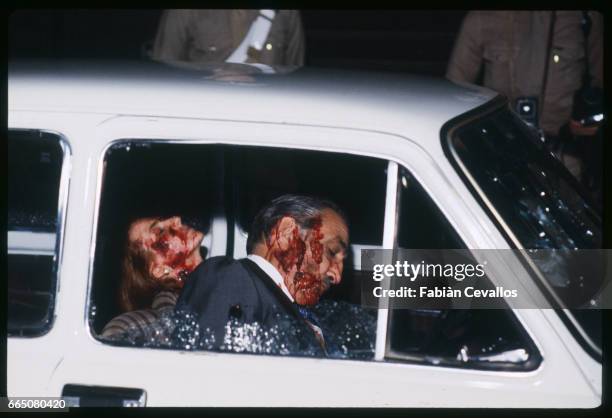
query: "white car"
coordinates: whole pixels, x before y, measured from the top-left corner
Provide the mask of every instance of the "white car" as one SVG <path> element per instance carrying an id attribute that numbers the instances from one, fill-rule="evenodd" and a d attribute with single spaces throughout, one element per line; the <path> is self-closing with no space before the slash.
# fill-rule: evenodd
<path id="1" fill-rule="evenodd" d="M 240 64 L 212 71 L 183 69 L 151 63 L 138 64 L 58 61 L 10 64 L 8 81 L 9 211 L 8 250 L 9 283 L 8 397 L 64 397 L 70 405 L 183 406 L 595 408 L 602 403 L 601 328 L 599 311 L 512 309 L 453 311 L 379 309 L 375 317 L 376 329 L 370 358 L 315 358 L 109 344 L 98 336 L 105 323 L 119 313 L 115 299 L 125 227 L 131 216 L 155 213 L 179 214 L 206 232 L 203 248 L 209 256 L 244 257 L 248 225 L 255 211 L 273 197 L 290 191 L 331 198 L 345 210 L 351 222 L 351 253 L 341 286 L 330 292 L 330 298 L 360 304 L 361 249 L 424 248 L 518 249 L 563 247 L 569 239 L 579 248 L 598 248 L 602 226 L 565 172 L 538 145 L 533 133 L 511 112 L 504 97 L 476 86 L 458 86 L 444 80 L 389 74 L 353 73 L 307 69 L 276 74 L 257 74 Z M 558 288 L 545 284 L 533 265 L 518 258 L 515 264 L 500 263 L 487 275 L 492 284 L 512 286 L 546 300 Z M 555 187 L 537 180 L 536 173 L 555 178 Z M 574 223 L 558 221 L 571 211 Z M 548 211 L 549 197 L 560 205 Z M 531 206 L 525 206 L 521 193 L 530 198 Z"/>

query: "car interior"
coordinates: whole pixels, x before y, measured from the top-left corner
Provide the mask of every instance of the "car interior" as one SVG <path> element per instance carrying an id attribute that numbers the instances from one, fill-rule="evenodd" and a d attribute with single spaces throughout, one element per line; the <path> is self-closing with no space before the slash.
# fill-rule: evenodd
<path id="1" fill-rule="evenodd" d="M 7 258 L 8 316 L 7 326 L 9 335 L 34 336 L 45 332 L 52 322 L 55 297 L 55 277 L 56 269 L 54 258 L 58 212 L 58 204 L 61 172 L 64 156 L 59 137 L 53 134 L 27 130 L 11 130 L 7 142 L 7 151 L 11 157 L 8 161 L 8 181 L 7 240 L 8 254 Z"/>
<path id="2" fill-rule="evenodd" d="M 287 193 L 312 195 L 331 200 L 343 210 L 349 222 L 351 249 L 345 262 L 342 282 L 328 291 L 322 298 L 358 306 L 362 303 L 363 283 L 370 282 L 371 272 L 361 268 L 360 249 L 382 249 L 388 162 L 381 159 L 338 153 L 280 148 L 210 144 L 192 144 L 125 139 L 109 147 L 105 156 L 97 230 L 89 320 L 94 335 L 100 333 L 105 324 L 120 313 L 117 298 L 121 273 L 120 269 L 128 225 L 136 218 L 181 216 L 183 222 L 205 233 L 201 248 L 203 258 L 222 255 L 238 258 L 246 257 L 246 241 L 252 220 L 259 209 L 274 198 Z M 9 179 L 24 179 L 20 184 L 9 182 L 9 332 L 13 335 L 33 335 L 49 328 L 54 304 L 56 265 L 54 259 L 59 183 L 63 153 L 56 136 L 26 131 L 11 132 L 9 148 L 19 159 L 11 159 Z M 539 361 L 537 350 L 512 313 L 506 310 L 448 309 L 390 309 L 385 356 L 388 360 L 426 362 L 440 364 L 514 370 L 534 367 Z M 465 249 L 465 245 L 426 191 L 405 168 L 399 167 L 398 186 L 397 246 L 404 249 Z M 369 312 L 375 321 L 377 310 L 372 308 Z"/>
<path id="3" fill-rule="evenodd" d="M 187 224 L 206 233 L 201 247 L 203 256 L 225 255 L 240 259 L 246 255 L 246 241 L 252 220 L 260 208 L 274 198 L 287 193 L 313 195 L 334 201 L 345 213 L 349 221 L 351 248 L 345 267 L 341 284 L 332 287 L 322 298 L 357 305 L 361 303 L 362 283 L 372 275 L 370 271 L 361 270 L 359 249 L 382 249 L 388 161 L 380 159 L 338 153 L 280 148 L 210 144 L 188 144 L 125 139 L 110 147 L 104 158 L 104 173 L 98 225 L 92 287 L 90 324 L 93 331 L 98 334 L 107 322 L 120 313 L 117 302 L 121 259 L 127 228 L 131 220 L 139 217 L 180 215 Z M 426 362 L 456 366 L 496 367 L 511 370 L 530 368 L 539 362 L 537 351 L 514 316 L 505 310 L 392 309 L 389 316 L 386 356 L 389 360 Z M 400 195 L 397 239 L 399 248 L 447 249 L 467 247 L 426 192 L 405 168 L 400 168 L 398 182 Z"/>
<path id="4" fill-rule="evenodd" d="M 276 197 L 289 193 L 312 195 L 332 200 L 345 212 L 350 224 L 350 239 L 354 249 L 363 246 L 381 248 L 384 213 L 387 161 L 372 158 L 311 151 L 212 144 L 178 144 L 126 140 L 111 147 L 106 154 L 100 211 L 98 222 L 93 284 L 91 298 L 95 313 L 91 318 L 92 329 L 98 334 L 109 320 L 120 313 L 117 302 L 121 260 L 127 228 L 131 220 L 141 217 L 179 215 L 189 225 L 206 233 L 201 247 L 204 256 L 226 255 L 236 258 L 246 257 L 246 241 L 252 220 L 260 208 Z M 351 251 L 347 259 L 341 284 L 332 287 L 323 297 L 359 304 L 361 295 L 360 276 L 368 273 L 360 271 Z"/>

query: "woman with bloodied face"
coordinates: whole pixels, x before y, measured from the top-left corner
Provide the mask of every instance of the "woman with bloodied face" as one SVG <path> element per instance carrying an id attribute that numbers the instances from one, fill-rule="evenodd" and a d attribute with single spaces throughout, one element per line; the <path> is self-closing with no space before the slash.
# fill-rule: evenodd
<path id="1" fill-rule="evenodd" d="M 200 245 L 203 238 L 203 233 L 183 224 L 180 217 L 168 218 L 140 218 L 131 223 L 128 231 L 122 263 L 122 274 L 119 292 L 119 305 L 123 313 L 109 322 L 104 328 L 101 335 L 108 338 L 122 336 L 127 332 L 144 337 L 155 332 L 155 324 L 163 313 L 172 312 L 178 298 L 178 294 L 183 287 L 185 277 L 203 261 L 200 251 Z"/>

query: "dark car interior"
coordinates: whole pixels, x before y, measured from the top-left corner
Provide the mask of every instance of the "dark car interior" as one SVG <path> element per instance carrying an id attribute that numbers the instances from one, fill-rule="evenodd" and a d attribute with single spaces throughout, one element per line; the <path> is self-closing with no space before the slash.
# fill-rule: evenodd
<path id="1" fill-rule="evenodd" d="M 214 144 L 203 145 L 158 143 L 126 140 L 110 148 L 106 156 L 97 238 L 91 306 L 95 306 L 95 315 L 91 316 L 93 330 L 99 333 L 107 322 L 120 313 L 117 301 L 117 293 L 121 274 L 120 267 L 129 222 L 139 217 L 180 215 L 187 224 L 206 233 L 215 215 L 225 217 L 228 229 L 226 255 L 233 256 L 233 231 L 236 224 L 244 231 L 248 231 L 253 218 L 260 208 L 276 197 L 289 193 L 312 195 L 332 200 L 344 211 L 349 220 L 352 243 L 381 246 L 386 182 L 386 161 L 364 157 L 354 157 L 342 154 L 260 147 L 236 147 Z M 342 283 L 332 288 L 324 297 L 360 304 L 360 271 L 345 267 Z M 344 266 L 353 266 L 352 258 L 350 254 Z"/>
<path id="2" fill-rule="evenodd" d="M 60 187 L 60 178 L 64 156 L 59 137 L 53 134 L 27 130 L 11 130 L 7 140 L 8 164 L 8 200 L 7 221 L 8 231 L 20 233 L 50 235 L 54 238 L 58 223 L 58 203 Z M 45 332 L 51 325 L 55 303 L 56 265 L 53 254 L 53 248 L 49 248 L 47 253 L 14 253 L 10 250 L 7 257 L 8 318 L 7 325 L 9 335 L 34 336 Z M 37 241 L 35 235 L 31 240 Z"/>

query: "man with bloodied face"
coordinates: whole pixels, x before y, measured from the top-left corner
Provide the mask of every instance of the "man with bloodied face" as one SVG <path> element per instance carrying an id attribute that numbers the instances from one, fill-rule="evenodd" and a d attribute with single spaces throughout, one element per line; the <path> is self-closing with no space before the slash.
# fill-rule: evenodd
<path id="1" fill-rule="evenodd" d="M 232 320 L 238 320 L 242 323 L 256 323 L 264 328 L 274 328 L 280 317 L 292 319 L 295 327 L 304 327 L 306 336 L 316 345 L 325 350 L 325 341 L 315 316 L 308 308 L 317 304 L 321 296 L 332 285 L 341 283 L 344 259 L 347 253 L 349 235 L 347 222 L 342 212 L 334 203 L 307 196 L 285 195 L 274 200 L 257 214 L 251 226 L 247 243 L 248 258 L 236 261 L 227 257 L 214 257 L 204 262 L 191 274 L 187 277 L 185 286 L 177 304 L 177 311 L 189 311 L 195 313 L 201 329 L 209 329 L 214 335 L 216 349 L 227 336 L 228 326 Z"/>
<path id="2" fill-rule="evenodd" d="M 261 212 L 255 220 L 247 246 L 248 258 L 267 270 L 266 263 L 273 266 L 282 277 L 282 281 L 277 283 L 288 297 L 303 306 L 311 306 L 316 304 L 323 293 L 333 284 L 339 284 L 342 276 L 343 262 L 347 250 L 348 228 L 345 221 L 337 209 L 329 207 L 314 211 L 307 205 L 298 205 L 300 198 L 285 197 Z"/>

